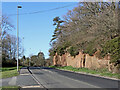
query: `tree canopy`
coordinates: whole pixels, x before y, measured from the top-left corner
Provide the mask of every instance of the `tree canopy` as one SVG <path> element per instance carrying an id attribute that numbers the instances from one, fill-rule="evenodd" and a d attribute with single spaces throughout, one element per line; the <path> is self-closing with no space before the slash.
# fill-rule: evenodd
<path id="1" fill-rule="evenodd" d="M 50 54 L 50 56 L 54 56 L 56 52 L 60 55 L 64 54 L 64 52 L 68 52 L 72 55 L 70 56 L 76 56 L 78 53 L 78 51 L 81 51 L 90 55 L 93 55 L 96 51 L 100 51 L 101 53 L 100 57 L 106 55 L 110 53 L 111 57 L 112 57 L 111 60 L 112 61 L 116 62 L 118 58 L 117 59 L 118 52 L 117 54 L 118 49 L 120 49 L 118 45 L 119 41 L 117 38 L 120 37 L 118 33 L 118 13 L 119 15 L 118 8 L 118 3 L 114 2 L 80 2 L 77 7 L 73 8 L 73 9 L 68 11 L 66 15 L 64 15 L 62 20 L 56 16 L 53 20 L 57 26 L 57 28 L 55 28 L 54 34 L 53 36 L 57 36 L 55 34 L 56 34 L 55 32 L 59 30 L 60 32 L 60 36 L 54 41 L 52 41 L 51 49 L 49 50 Z M 62 25 L 61 26 L 59 22 L 60 21 L 65 21 L 60 23 L 62 23 Z M 110 49 L 112 49 L 111 53 L 110 50 Z M 109 48 L 108 50 L 106 49 Z M 113 47 L 115 48 L 112 48 Z"/>

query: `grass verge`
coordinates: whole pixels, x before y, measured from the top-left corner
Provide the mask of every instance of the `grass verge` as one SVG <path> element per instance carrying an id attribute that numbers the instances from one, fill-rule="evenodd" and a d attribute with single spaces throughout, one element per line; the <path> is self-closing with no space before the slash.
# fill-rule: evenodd
<path id="1" fill-rule="evenodd" d="M 120 79 L 120 74 L 118 73 L 114 73 L 110 72 L 106 69 L 101 69 L 93 70 L 86 68 L 75 68 L 71 66 L 58 67 L 56 66 L 49 66 L 50 68 L 54 68 L 59 69 L 72 71 L 77 72 L 81 72 L 85 73 L 94 74 L 96 75 L 110 77 Z"/>
<path id="2" fill-rule="evenodd" d="M 2 67 L 4 68 L 0 68 L 1 74 L 0 75 L 0 79 L 3 78 L 7 78 L 19 75 L 19 73 L 17 71 L 17 67 Z M 21 67 L 23 66 L 19 66 L 19 70 Z"/>
<path id="3" fill-rule="evenodd" d="M 7 90 L 11 89 L 12 90 L 17 90 L 21 88 L 18 86 L 2 86 L 4 87 L 0 87 L 0 90 Z"/>

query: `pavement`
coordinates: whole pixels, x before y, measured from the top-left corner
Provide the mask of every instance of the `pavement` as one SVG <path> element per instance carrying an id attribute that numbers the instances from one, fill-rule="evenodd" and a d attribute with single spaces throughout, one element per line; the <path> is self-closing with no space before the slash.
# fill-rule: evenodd
<path id="1" fill-rule="evenodd" d="M 33 79 L 27 68 L 28 67 L 25 67 L 20 70 L 20 74 L 21 75 L 17 76 L 11 78 L 1 79 L 0 82 L 2 81 L 2 86 L 19 86 L 24 88 L 27 87 L 31 86 L 29 87 L 34 86 L 39 86 L 37 82 Z"/>
<path id="2" fill-rule="evenodd" d="M 119 80 L 105 79 L 107 78 L 98 77 L 90 75 L 80 74 L 82 73 L 76 73 L 68 71 L 59 70 L 50 68 L 42 67 L 31 67 L 28 69 L 25 67 L 20 70 L 20 75 L 15 77 L 4 79 L 2 79 L 2 85 L 5 86 L 19 86 L 23 88 L 43 88 L 47 89 L 52 88 L 67 88 L 65 89 L 70 88 L 89 88 L 93 89 L 93 88 L 95 89 L 102 88 L 102 90 L 105 89 L 105 90 L 110 89 L 115 90 L 119 90 L 120 82 Z"/>

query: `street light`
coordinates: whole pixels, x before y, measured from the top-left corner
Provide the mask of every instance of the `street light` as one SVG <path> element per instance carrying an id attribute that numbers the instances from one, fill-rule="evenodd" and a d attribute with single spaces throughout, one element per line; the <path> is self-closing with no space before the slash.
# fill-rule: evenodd
<path id="1" fill-rule="evenodd" d="M 23 38 L 23 57 L 24 55 L 24 36 Z M 25 59 L 23 59 L 23 65 L 24 67 L 24 63 Z"/>
<path id="2" fill-rule="evenodd" d="M 29 63 L 29 68 L 31 65 L 31 59 L 30 61 L 31 57 L 30 56 Z M 31 53 L 31 49 L 30 47 L 30 51 Z"/>
<path id="3" fill-rule="evenodd" d="M 23 8 L 21 6 L 17 6 L 17 71 L 19 71 L 18 66 L 19 68 L 19 60 L 18 62 L 19 56 L 19 37 L 18 39 L 19 33 L 19 26 L 18 28 L 19 24 L 18 21 L 19 23 L 18 19 L 19 21 L 19 8 Z"/>

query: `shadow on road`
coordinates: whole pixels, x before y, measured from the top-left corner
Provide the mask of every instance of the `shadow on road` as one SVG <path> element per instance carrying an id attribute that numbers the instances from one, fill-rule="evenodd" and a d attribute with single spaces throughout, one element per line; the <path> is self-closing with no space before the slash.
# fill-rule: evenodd
<path id="1" fill-rule="evenodd" d="M 34 69 L 52 69 L 54 68 L 44 67 L 29 67 L 27 68 Z"/>

